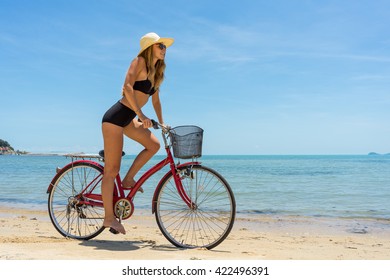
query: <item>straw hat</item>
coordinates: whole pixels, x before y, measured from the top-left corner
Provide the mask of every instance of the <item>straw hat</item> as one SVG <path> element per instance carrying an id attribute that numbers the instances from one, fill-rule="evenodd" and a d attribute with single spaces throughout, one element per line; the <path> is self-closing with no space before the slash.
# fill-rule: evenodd
<path id="1" fill-rule="evenodd" d="M 162 43 L 168 47 L 172 45 L 174 41 L 174 39 L 172 38 L 163 38 L 159 37 L 156 33 L 152 32 L 144 35 L 140 40 L 140 47 L 141 47 L 140 51 L 138 55 L 139 55 L 145 50 L 152 45 L 158 43 Z"/>

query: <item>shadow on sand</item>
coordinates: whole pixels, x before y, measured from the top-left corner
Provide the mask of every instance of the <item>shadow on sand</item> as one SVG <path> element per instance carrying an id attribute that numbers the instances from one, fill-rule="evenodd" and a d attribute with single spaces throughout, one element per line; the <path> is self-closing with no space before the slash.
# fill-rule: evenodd
<path id="1" fill-rule="evenodd" d="M 80 246 L 92 247 L 97 250 L 116 251 L 133 251 L 145 248 L 149 248 L 150 250 L 154 250 L 170 252 L 175 252 L 185 250 L 187 250 L 182 248 L 178 248 L 172 245 L 156 245 L 156 242 L 152 240 L 128 241 L 120 241 L 98 240 L 88 240 L 80 242 Z"/>

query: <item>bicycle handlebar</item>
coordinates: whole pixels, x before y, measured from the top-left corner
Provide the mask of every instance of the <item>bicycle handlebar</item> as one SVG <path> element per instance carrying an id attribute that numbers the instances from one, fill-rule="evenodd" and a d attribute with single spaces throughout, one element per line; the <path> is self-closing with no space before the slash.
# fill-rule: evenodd
<path id="1" fill-rule="evenodd" d="M 151 120 L 152 124 L 154 129 L 157 129 L 161 128 L 162 129 L 164 133 L 168 133 L 170 131 L 171 127 L 166 125 L 161 124 L 158 122 L 152 119 Z M 143 123 L 142 122 L 139 118 L 138 121 L 139 122 Z"/>
<path id="2" fill-rule="evenodd" d="M 153 126 L 154 129 L 158 129 L 160 128 L 162 129 L 164 133 L 168 133 L 171 129 L 171 127 L 167 125 L 160 124 L 160 123 L 152 119 L 151 119 Z"/>

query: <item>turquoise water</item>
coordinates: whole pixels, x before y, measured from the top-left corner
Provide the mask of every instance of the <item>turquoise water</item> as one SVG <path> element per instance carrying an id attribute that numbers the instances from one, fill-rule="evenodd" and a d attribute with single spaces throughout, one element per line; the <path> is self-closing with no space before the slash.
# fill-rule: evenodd
<path id="1" fill-rule="evenodd" d="M 356 218 L 390 219 L 390 156 L 371 156 L 365 155 L 359 156 L 338 156 L 203 156 L 201 160 L 203 165 L 213 168 L 225 177 L 230 184 L 235 194 L 238 213 L 247 214 L 293 215 Z M 55 173 L 55 167 L 61 167 L 68 163 L 71 159 L 61 156 L 8 156 L 2 155 L 0 159 L 0 205 L 8 206 L 46 209 L 47 199 L 46 189 Z M 135 202 L 136 209 L 150 209 L 151 201 L 154 189 L 159 180 L 169 169 L 165 168 L 152 177 L 144 187 L 146 193 L 137 195 Z M 122 163 L 123 169 L 122 176 L 133 160 L 134 156 L 124 156 Z M 147 165 L 141 173 L 163 158 L 157 155 Z"/>

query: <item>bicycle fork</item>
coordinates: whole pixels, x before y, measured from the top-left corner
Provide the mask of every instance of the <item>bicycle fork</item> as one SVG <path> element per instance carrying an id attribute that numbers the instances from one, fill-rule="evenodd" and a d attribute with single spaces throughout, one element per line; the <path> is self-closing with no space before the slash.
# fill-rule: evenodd
<path id="1" fill-rule="evenodd" d="M 192 170 L 192 164 L 191 166 L 187 166 L 185 169 L 184 174 L 180 175 L 180 170 L 176 170 L 174 177 L 175 183 L 177 187 L 178 192 L 180 196 L 187 205 L 191 210 L 196 210 L 197 206 L 196 202 L 193 202 L 186 192 L 184 188 L 182 183 L 182 179 L 186 177 L 190 178 L 191 180 L 195 179 L 195 176 Z"/>

